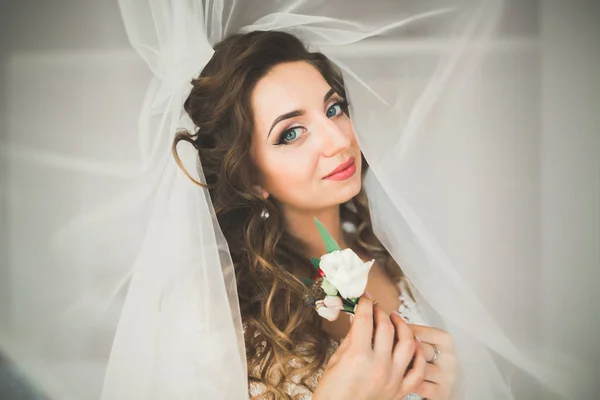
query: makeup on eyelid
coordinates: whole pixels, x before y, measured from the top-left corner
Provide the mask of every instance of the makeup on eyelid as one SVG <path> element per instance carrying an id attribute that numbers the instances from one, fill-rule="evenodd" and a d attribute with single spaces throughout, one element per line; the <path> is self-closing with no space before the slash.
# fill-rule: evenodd
<path id="1" fill-rule="evenodd" d="M 348 108 L 349 104 L 348 101 L 342 98 L 338 98 L 336 102 L 332 104 L 326 109 L 326 115 L 333 107 L 338 106 L 340 107 L 340 113 L 338 113 L 329 117 L 330 118 L 338 117 L 342 114 L 348 115 Z M 301 126 L 290 126 L 286 128 L 279 134 L 275 145 L 281 145 L 290 144 L 298 140 L 296 136 L 288 142 L 285 142 L 285 136 L 290 132 L 292 132 L 300 128 L 305 129 Z"/>

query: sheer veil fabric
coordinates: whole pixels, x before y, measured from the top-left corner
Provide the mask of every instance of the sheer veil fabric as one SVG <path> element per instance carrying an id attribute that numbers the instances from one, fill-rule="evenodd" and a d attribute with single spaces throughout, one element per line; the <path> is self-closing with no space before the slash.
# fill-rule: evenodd
<path id="1" fill-rule="evenodd" d="M 416 287 L 429 321 L 452 334 L 462 366 L 456 399 L 509 399 L 532 395 L 568 396 L 589 372 L 582 360 L 544 339 L 544 268 L 540 237 L 545 218 L 540 212 L 539 167 L 540 97 L 538 43 L 526 34 L 519 36 L 505 26 L 510 5 L 500 0 L 451 1 L 338 2 L 284 1 L 271 2 L 118 0 L 129 40 L 154 75 L 144 96 L 137 132 L 127 132 L 95 150 L 67 147 L 33 152 L 19 139 L 4 146 L 16 194 L 26 196 L 32 183 L 25 178 L 41 173 L 47 185 L 53 185 L 55 204 L 63 204 L 39 236 L 44 244 L 35 255 L 17 243 L 9 267 L 32 271 L 17 281 L 10 308 L 18 316 L 0 331 L 0 346 L 54 399 L 151 399 L 248 398 L 246 362 L 234 272 L 227 245 L 216 220 L 207 191 L 193 184 L 178 168 L 171 155 L 171 141 L 178 128 L 194 129 L 181 107 L 195 78 L 213 55 L 212 46 L 232 33 L 281 29 L 299 36 L 312 51 L 321 51 L 343 70 L 353 123 L 370 170 L 365 180 L 375 232 Z M 11 223 L 26 229 L 43 210 L 42 204 L 28 204 L 35 212 L 14 213 Z M 178 151 L 186 167 L 203 179 L 194 150 L 181 144 Z"/>

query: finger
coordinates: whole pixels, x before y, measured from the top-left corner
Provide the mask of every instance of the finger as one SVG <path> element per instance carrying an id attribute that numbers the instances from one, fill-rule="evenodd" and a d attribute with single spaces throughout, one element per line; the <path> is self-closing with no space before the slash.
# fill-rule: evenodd
<path id="1" fill-rule="evenodd" d="M 433 363 L 432 361 L 435 355 L 434 345 L 425 342 L 421 342 L 420 345 L 423 348 L 426 361 L 430 364 L 434 364 L 441 367 L 446 371 L 451 372 L 455 371 L 458 367 L 458 359 L 454 349 L 445 350 L 438 355 L 437 359 Z M 439 347 L 436 344 L 435 347 Z"/>
<path id="2" fill-rule="evenodd" d="M 432 327 L 412 324 L 407 324 L 413 333 L 420 341 L 436 345 L 438 349 L 453 350 L 454 346 L 452 338 L 450 334 L 444 330 Z"/>
<path id="3" fill-rule="evenodd" d="M 372 349 L 373 329 L 373 300 L 363 296 L 359 300 L 348 336 L 352 339 L 352 344 L 356 343 L 360 346 L 365 348 Z"/>
<path id="4" fill-rule="evenodd" d="M 402 392 L 414 392 L 425 380 L 425 368 L 427 364 L 424 357 L 422 348 L 418 345 L 414 357 L 414 361 L 412 369 L 410 369 L 404 377 L 402 384 Z"/>
<path id="5" fill-rule="evenodd" d="M 340 343 L 337 350 L 336 349 L 336 353 L 340 353 L 344 351 L 345 351 L 345 349 L 349 347 L 351 342 L 350 340 L 347 340 L 347 337 L 345 337 L 340 340 Z"/>
<path id="6" fill-rule="evenodd" d="M 327 363 L 328 367 L 331 368 L 343 359 L 343 357 L 349 346 L 349 341 L 343 339 L 338 347 L 330 357 Z"/>
<path id="7" fill-rule="evenodd" d="M 401 317 L 394 313 L 390 317 L 396 331 L 397 342 L 394 347 L 392 355 L 393 363 L 393 374 L 396 379 L 401 379 L 405 373 L 408 365 L 413 358 L 418 347 L 418 345 L 411 331 Z"/>
<path id="8" fill-rule="evenodd" d="M 440 399 L 441 386 L 435 383 L 425 381 L 413 392 L 424 398 L 433 400 Z"/>
<path id="9" fill-rule="evenodd" d="M 434 358 L 435 354 L 435 352 L 432 344 L 424 342 L 419 343 L 423 349 L 425 358 L 428 363 Z M 438 355 L 438 359 L 439 361 L 439 357 Z"/>
<path id="10" fill-rule="evenodd" d="M 375 328 L 374 347 L 374 353 L 383 359 L 391 360 L 392 351 L 396 334 L 394 325 L 391 321 L 390 317 L 380 306 L 376 305 L 373 307 L 374 313 Z"/>
<path id="11" fill-rule="evenodd" d="M 426 381 L 428 381 L 434 383 L 438 383 L 436 384 L 442 383 L 444 377 L 444 373 L 443 369 L 439 366 L 434 364 L 427 363 L 425 367 L 424 374 L 425 372 L 424 379 Z"/>

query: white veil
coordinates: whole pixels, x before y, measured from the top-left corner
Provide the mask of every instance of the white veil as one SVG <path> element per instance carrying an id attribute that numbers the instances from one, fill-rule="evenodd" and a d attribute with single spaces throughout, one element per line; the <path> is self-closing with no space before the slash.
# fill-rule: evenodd
<path id="1" fill-rule="evenodd" d="M 103 137 L 86 137 L 83 125 L 35 142 L 16 132 L 21 119 L 16 117 L 2 146 L 7 169 L 8 287 L 2 307 L 0 346 L 34 382 L 54 399 L 189 399 L 204 398 L 235 399 L 248 397 L 245 355 L 233 265 L 206 191 L 192 184 L 172 160 L 171 144 L 178 127 L 192 128 L 181 107 L 195 78 L 213 54 L 212 46 L 232 33 L 259 30 L 285 30 L 299 36 L 311 49 L 323 52 L 343 70 L 358 140 L 370 167 L 366 183 L 375 232 L 412 281 L 432 323 L 452 333 L 462 365 L 457 399 L 497 399 L 571 395 L 587 385 L 591 365 L 560 339 L 576 337 L 565 329 L 548 337 L 547 292 L 558 273 L 549 274 L 545 236 L 553 220 L 544 195 L 552 184 L 544 168 L 544 134 L 548 128 L 544 78 L 553 80 L 541 63 L 539 31 L 510 19 L 529 9 L 498 0 L 460 1 L 335 2 L 284 1 L 276 2 L 119 0 L 119 4 L 130 42 L 152 71 L 136 130 L 107 131 Z M 189 172 L 198 166 L 194 151 L 181 145 L 178 151 Z"/>

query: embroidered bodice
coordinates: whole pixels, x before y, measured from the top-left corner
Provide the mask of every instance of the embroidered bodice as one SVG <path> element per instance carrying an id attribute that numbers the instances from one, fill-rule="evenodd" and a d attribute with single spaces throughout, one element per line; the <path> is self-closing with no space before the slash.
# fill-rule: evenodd
<path id="1" fill-rule="evenodd" d="M 398 311 L 405 322 L 411 324 L 428 325 L 416 303 L 410 296 L 408 291 L 407 284 L 403 279 L 399 282 L 400 296 L 400 305 Z M 291 382 L 286 382 L 284 385 L 285 392 L 295 399 L 304 400 L 312 400 L 312 393 L 306 387 L 300 384 L 300 377 L 293 377 Z M 249 390 L 250 398 L 256 397 L 265 392 L 264 384 L 251 382 Z M 326 365 L 326 364 L 308 379 L 308 383 L 314 391 Z M 330 339 L 326 360 L 328 360 L 340 345 L 341 341 Z M 422 398 L 418 395 L 412 393 L 404 397 L 404 400 L 421 400 Z M 297 366 L 292 363 L 293 368 Z"/>

